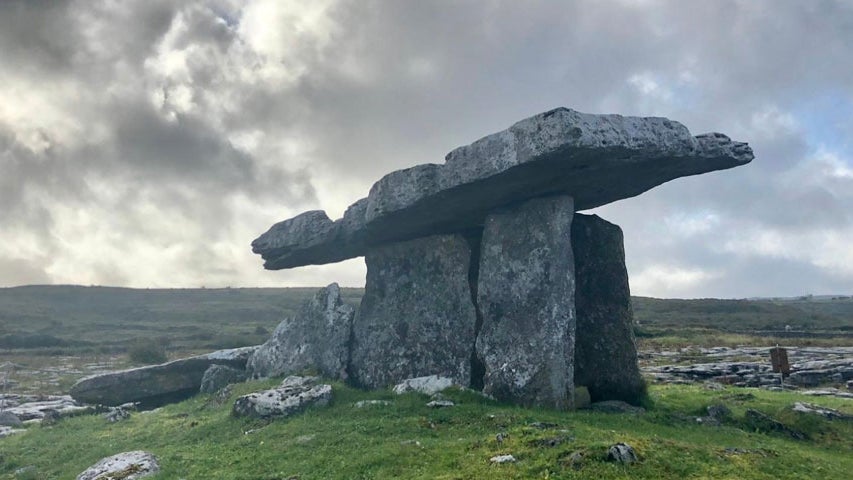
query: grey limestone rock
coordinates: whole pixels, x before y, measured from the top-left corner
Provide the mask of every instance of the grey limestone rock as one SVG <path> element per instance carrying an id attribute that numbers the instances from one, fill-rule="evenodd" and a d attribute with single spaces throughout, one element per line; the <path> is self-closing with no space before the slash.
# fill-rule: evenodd
<path id="1" fill-rule="evenodd" d="M 317 384 L 317 377 L 310 377 L 290 376 L 285 378 L 279 387 L 242 396 L 236 399 L 232 411 L 233 416 L 247 416 L 259 418 L 286 417 L 299 413 L 311 406 L 322 406 L 328 404 L 332 397 L 332 389 L 330 385 L 324 384 Z"/>
<path id="2" fill-rule="evenodd" d="M 399 383 L 393 387 L 394 393 L 399 394 L 410 392 L 416 392 L 431 395 L 438 393 L 454 385 L 452 378 L 443 377 L 436 375 L 430 375 L 421 377 L 407 379 Z"/>
<path id="3" fill-rule="evenodd" d="M 367 276 L 364 295 L 353 325 L 350 370 L 355 384 L 363 387 L 374 388 L 388 387 L 409 378 L 434 375 L 450 378 L 456 385 L 468 385 L 470 380 L 470 360 L 475 338 L 476 315 L 468 279 L 471 252 L 465 239 L 458 235 L 441 235 L 392 244 L 370 250 L 366 256 Z"/>
<path id="4" fill-rule="evenodd" d="M 573 367 L 575 332 L 574 287 L 574 270 L 570 234 L 574 207 L 571 197 L 556 196 L 531 200 L 512 208 L 491 214 L 486 220 L 482 238 L 477 291 L 478 304 L 482 317 L 482 326 L 476 343 L 477 355 L 485 367 L 484 392 L 504 401 L 562 409 L 573 408 Z"/>
<path id="5" fill-rule="evenodd" d="M 609 447 L 606 460 L 624 464 L 630 464 L 638 462 L 638 458 L 634 450 L 630 445 L 620 442 Z"/>
<path id="6" fill-rule="evenodd" d="M 0 411 L 0 426 L 15 427 L 22 427 L 23 423 L 20 418 L 16 415 L 10 412 L 4 411 Z"/>
<path id="7" fill-rule="evenodd" d="M 595 215 L 576 214 L 573 220 L 571 235 L 575 270 L 575 307 L 577 319 L 575 349 L 574 384 L 587 386 L 592 401 L 621 400 L 636 404 L 640 401 L 645 391 L 645 384 L 639 370 L 632 323 L 633 318 L 623 242 L 622 231 L 618 226 L 608 222 Z"/>
<path id="8" fill-rule="evenodd" d="M 330 378 L 347 379 L 346 369 L 348 360 L 350 336 L 355 309 L 342 301 L 339 285 L 333 283 L 320 290 L 308 301 L 303 304 L 292 318 L 285 319 L 276 329 L 270 339 L 257 350 L 248 361 L 247 369 L 254 377 L 266 377 L 302 373 L 310 369 Z"/>
<path id="9" fill-rule="evenodd" d="M 247 372 L 242 369 L 238 369 L 224 365 L 215 364 L 207 368 L 203 374 L 199 391 L 202 393 L 214 393 L 220 390 L 229 384 L 238 383 L 245 381 L 247 377 Z"/>
<path id="10" fill-rule="evenodd" d="M 143 478 L 154 474 L 160 471 L 160 466 L 157 459 L 153 454 L 143 451 L 131 451 L 117 454 L 103 459 L 90 467 L 76 477 L 77 480 L 90 480 L 113 479 L 134 480 Z"/>
<path id="11" fill-rule="evenodd" d="M 263 257 L 267 269 L 291 268 L 302 265 L 329 263 L 364 255 L 370 247 L 429 235 L 458 232 L 481 225 L 485 217 L 495 208 L 554 193 L 573 196 L 577 210 L 584 210 L 636 195 L 675 178 L 739 166 L 752 161 L 753 153 L 747 144 L 732 141 L 724 135 L 716 133 L 694 136 L 681 124 L 664 118 L 585 114 L 566 108 L 558 108 L 520 121 L 507 129 L 450 152 L 444 164 L 426 164 L 390 173 L 375 183 L 368 196 L 352 205 L 341 220 L 333 222 L 322 211 L 311 211 L 277 224 L 253 242 L 253 251 Z"/>
<path id="12" fill-rule="evenodd" d="M 244 369 L 248 356 L 256 347 L 219 351 L 178 360 L 159 365 L 149 366 L 85 377 L 73 385 L 70 393 L 74 400 L 84 403 L 115 406 L 130 402 L 138 402 L 144 407 L 151 407 L 181 400 L 198 393 L 204 373 L 211 365 L 218 364 Z"/>

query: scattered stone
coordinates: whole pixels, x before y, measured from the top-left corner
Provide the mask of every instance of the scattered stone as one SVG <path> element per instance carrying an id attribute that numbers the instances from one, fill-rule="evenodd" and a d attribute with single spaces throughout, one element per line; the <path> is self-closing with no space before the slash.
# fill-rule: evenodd
<path id="1" fill-rule="evenodd" d="M 646 413 L 644 408 L 631 405 L 626 402 L 618 400 L 609 400 L 607 401 L 594 402 L 590 405 L 589 409 L 594 411 L 608 413 L 617 413 L 640 414 Z"/>
<path id="2" fill-rule="evenodd" d="M 706 407 L 708 415 L 703 417 L 697 417 L 696 419 L 697 423 L 713 426 L 719 426 L 724 422 L 731 418 L 732 414 L 731 410 L 726 405 L 720 404 L 717 404 Z"/>
<path id="3" fill-rule="evenodd" d="M 490 462 L 495 464 L 514 463 L 518 460 L 511 454 L 507 454 L 505 455 L 498 455 L 490 458 Z"/>
<path id="4" fill-rule="evenodd" d="M 245 370 L 217 364 L 218 365 L 212 365 L 206 369 L 202 377 L 199 393 L 214 393 L 220 390 L 230 384 L 239 383 L 245 381 L 247 377 L 247 373 Z"/>
<path id="5" fill-rule="evenodd" d="M 455 406 L 455 403 L 449 400 L 432 400 L 426 404 L 427 407 L 434 408 L 442 408 L 451 407 Z"/>
<path id="6" fill-rule="evenodd" d="M 610 461 L 625 464 L 632 464 L 638 462 L 638 458 L 634 450 L 630 445 L 621 442 L 608 447 L 607 460 Z"/>
<path id="7" fill-rule="evenodd" d="M 423 445 L 417 440 L 405 440 L 400 442 L 401 447 L 402 446 L 413 446 L 420 447 Z"/>
<path id="8" fill-rule="evenodd" d="M 355 403 L 354 406 L 357 408 L 361 408 L 375 406 L 391 406 L 392 402 L 385 400 L 362 400 Z"/>
<path id="9" fill-rule="evenodd" d="M 245 347 L 237 349 L 224 350 L 174 361 L 159 365 L 148 366 L 87 377 L 80 380 L 71 387 L 71 395 L 77 402 L 115 406 L 130 402 L 137 402 L 146 408 L 159 406 L 188 398 L 199 391 L 204 373 L 211 365 L 220 364 L 243 369 L 249 356 L 258 347 Z"/>
<path id="10" fill-rule="evenodd" d="M 58 410 L 51 409 L 46 409 L 42 411 L 43 415 L 41 421 L 41 426 L 51 426 L 57 424 L 61 420 L 61 416 Z"/>
<path id="11" fill-rule="evenodd" d="M 451 378 L 434 375 L 406 379 L 393 387 L 393 392 L 398 395 L 410 392 L 416 392 L 429 395 L 433 395 L 453 386 L 454 382 Z"/>
<path id="12" fill-rule="evenodd" d="M 853 380 L 848 380 L 846 384 L 846 387 L 848 391 L 853 391 Z"/>
<path id="13" fill-rule="evenodd" d="M 0 438 L 2 438 L 13 435 L 13 434 L 22 433 L 26 431 L 25 429 L 17 429 L 7 426 L 0 426 Z"/>
<path id="14" fill-rule="evenodd" d="M 853 416 L 844 413 L 837 410 L 808 403 L 802 402 L 797 402 L 791 407 L 793 411 L 800 413 L 820 416 L 828 420 L 849 420 L 853 419 Z"/>
<path id="15" fill-rule="evenodd" d="M 33 465 L 29 465 L 16 469 L 14 472 L 15 476 L 30 476 L 35 474 L 37 467 Z"/>
<path id="16" fill-rule="evenodd" d="M 574 197 L 577 209 L 584 210 L 636 195 L 675 178 L 739 166 L 753 160 L 752 150 L 744 143 L 734 142 L 724 135 L 716 133 L 692 136 L 685 126 L 665 118 L 586 114 L 565 108 L 557 108 L 520 121 L 507 129 L 450 152 L 444 164 L 426 164 L 388 174 L 373 185 L 368 196 L 349 207 L 342 219 L 332 222 L 323 211 L 307 212 L 278 224 L 252 242 L 252 250 L 263 257 L 266 268 L 271 270 L 334 262 L 365 255 L 369 248 L 397 241 L 476 228 L 491 211 L 504 205 L 559 192 L 566 192 Z"/>
<path id="17" fill-rule="evenodd" d="M 383 388 L 409 378 L 433 375 L 451 378 L 456 385 L 468 386 L 471 379 L 471 357 L 477 320 L 468 278 L 471 253 L 468 243 L 462 235 L 436 235 L 398 243 L 393 243 L 372 249 L 366 254 L 367 275 L 364 294 L 353 325 L 350 370 L 355 384 L 367 388 Z"/>
<path id="18" fill-rule="evenodd" d="M 0 426 L 15 427 L 21 427 L 23 424 L 22 420 L 18 416 L 11 412 L 5 411 L 0 411 Z"/>
<path id="19" fill-rule="evenodd" d="M 355 309 L 343 301 L 338 284 L 333 283 L 318 291 L 310 300 L 302 304 L 295 315 L 282 321 L 278 326 L 269 340 L 258 348 L 248 361 L 247 368 L 254 377 L 271 377 L 281 375 L 291 375 L 310 370 L 318 372 L 325 377 L 346 380 L 346 370 L 349 353 L 350 335 Z"/>
<path id="20" fill-rule="evenodd" d="M 318 379 L 314 377 L 307 377 L 291 376 L 284 379 L 281 385 L 277 388 L 245 395 L 236 399 L 232 411 L 233 416 L 249 416 L 258 418 L 285 417 L 299 413 L 311 406 L 322 406 L 328 404 L 332 396 L 332 389 L 330 385 L 316 383 Z"/>
<path id="21" fill-rule="evenodd" d="M 61 417 L 73 416 L 92 412 L 94 408 L 86 406 L 82 406 L 77 403 L 69 396 L 65 395 L 61 396 L 39 395 L 32 396 L 16 395 L 5 395 L 3 401 L 10 406 L 4 411 L 17 416 L 21 421 L 26 422 L 33 420 L 41 420 L 44 416 L 46 411 L 53 411 L 58 412 Z"/>
<path id="22" fill-rule="evenodd" d="M 160 471 L 160 466 L 157 459 L 153 454 L 143 451 L 132 451 L 117 454 L 103 459 L 87 469 L 75 478 L 78 480 L 102 480 L 111 479 L 134 480 L 146 477 L 154 474 Z"/>
<path id="23" fill-rule="evenodd" d="M 500 433 L 496 434 L 495 439 L 498 444 L 502 444 L 505 439 L 508 438 L 508 434 L 505 432 L 498 432 Z"/>
<path id="24" fill-rule="evenodd" d="M 623 241 L 623 234 L 621 228 L 594 215 L 575 214 L 571 229 L 571 247 L 574 259 L 576 327 L 574 377 L 575 384 L 587 386 L 589 393 L 590 401 L 621 400 L 634 404 L 640 402 L 645 393 L 645 383 L 639 370 L 633 328 L 633 317 Z M 574 405 L 579 408 L 586 406 Z"/>
<path id="25" fill-rule="evenodd" d="M 777 432 L 785 434 L 797 440 L 805 440 L 807 437 L 805 433 L 793 429 L 764 413 L 753 409 L 747 409 L 745 417 L 747 421 L 752 427 L 761 431 L 770 432 Z"/>
<path id="26" fill-rule="evenodd" d="M 108 412 L 102 415 L 105 420 L 110 423 L 114 423 L 129 419 L 131 415 L 127 409 L 120 407 L 111 407 Z"/>
<path id="27" fill-rule="evenodd" d="M 826 388 L 824 389 L 810 390 L 799 392 L 804 395 L 817 396 L 831 396 L 841 398 L 853 398 L 853 393 L 844 392 L 836 388 Z"/>
<path id="28" fill-rule="evenodd" d="M 529 406 L 545 406 L 557 409 L 568 409 L 573 407 L 573 372 L 575 335 L 574 286 L 574 266 L 570 233 L 575 206 L 571 196 L 556 196 L 530 200 L 519 205 L 491 213 L 486 219 L 480 250 L 480 260 L 477 287 L 477 302 L 483 321 L 476 342 L 477 356 L 485 367 L 483 391 L 502 401 L 508 401 Z"/>

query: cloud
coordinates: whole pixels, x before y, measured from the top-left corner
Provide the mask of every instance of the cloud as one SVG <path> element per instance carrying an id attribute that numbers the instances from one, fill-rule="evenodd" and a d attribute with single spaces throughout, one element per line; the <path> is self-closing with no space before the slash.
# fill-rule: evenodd
<path id="1" fill-rule="evenodd" d="M 449 150 L 506 127 L 522 118 L 561 105 L 587 112 L 669 116 L 697 132 L 720 131 L 751 143 L 758 157 L 750 166 L 671 182 L 645 194 L 596 210 L 623 227 L 634 293 L 663 296 L 748 296 L 810 291 L 849 292 L 853 285 L 845 243 L 853 224 L 853 149 L 850 145 L 853 65 L 847 58 L 853 30 L 853 8 L 848 2 L 738 1 L 692 3 L 655 1 L 507 2 L 462 2 L 449 6 L 433 2 L 216 0 L 132 2 L 88 1 L 48 2 L 15 0 L 0 3 L 0 167 L 0 256 L 5 286 L 33 281 L 165 286 L 361 284 L 364 261 L 265 273 L 247 244 L 270 225 L 307 209 L 322 208 L 337 217 L 384 173 L 424 162 L 439 162 Z M 799 273 L 772 282 L 754 275 L 771 275 L 776 261 L 780 272 Z"/>

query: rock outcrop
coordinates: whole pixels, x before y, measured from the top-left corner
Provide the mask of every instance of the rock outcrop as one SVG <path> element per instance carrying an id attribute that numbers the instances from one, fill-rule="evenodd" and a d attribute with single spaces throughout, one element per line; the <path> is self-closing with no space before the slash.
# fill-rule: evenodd
<path id="1" fill-rule="evenodd" d="M 170 362 L 164 364 L 137 368 L 98 375 L 83 378 L 72 386 L 70 394 L 77 402 L 115 406 L 130 402 L 139 403 L 144 407 L 154 407 L 186 398 L 198 393 L 205 371 L 214 364 L 224 365 L 239 369 L 244 369 L 248 358 L 257 347 L 247 347 L 236 349 L 224 350 Z"/>
<path id="2" fill-rule="evenodd" d="M 675 178 L 739 166 L 753 160 L 752 150 L 744 143 L 734 142 L 724 135 L 716 133 L 694 136 L 681 124 L 664 118 L 585 114 L 566 108 L 558 108 L 523 120 L 507 129 L 450 152 L 444 164 L 426 164 L 388 174 L 373 185 L 368 196 L 352 205 L 342 219 L 332 222 L 323 211 L 308 212 L 275 225 L 252 243 L 253 251 L 263 256 L 267 270 L 335 262 L 365 255 L 369 247 L 437 234 L 457 232 L 482 225 L 484 219 L 493 209 L 532 198 L 557 194 L 568 194 L 574 198 L 576 210 L 584 210 L 634 196 Z"/>
<path id="3" fill-rule="evenodd" d="M 542 405 L 564 409 L 573 405 L 573 369 L 575 330 L 573 258 L 570 233 L 574 209 L 572 197 L 557 196 L 528 201 L 516 207 L 491 214 L 486 220 L 481 246 L 477 299 L 483 320 L 476 343 L 478 356 L 485 365 L 484 392 L 498 399 L 529 405 Z"/>
<path id="4" fill-rule="evenodd" d="M 134 480 L 139 479 L 153 475 L 160 471 L 160 466 L 157 459 L 153 454 L 143 451 L 131 451 L 117 454 L 103 459 L 87 469 L 76 477 L 77 480 L 102 480 L 111 479 Z"/>
<path id="5" fill-rule="evenodd" d="M 259 418 L 286 417 L 303 411 L 307 408 L 315 405 L 320 406 L 328 404 L 332 397 L 332 389 L 330 385 L 317 383 L 317 377 L 289 376 L 283 380 L 279 387 L 242 396 L 236 399 L 231 413 L 237 417 L 246 416 Z"/>
<path id="6" fill-rule="evenodd" d="M 467 241 L 460 235 L 442 235 L 388 245 L 371 250 L 366 256 L 367 276 L 365 291 L 353 328 L 350 370 L 354 384 L 370 388 L 388 387 L 408 378 L 437 375 L 449 378 L 459 385 L 468 385 L 470 381 L 470 361 L 475 338 L 476 315 L 468 280 L 469 265 L 471 253 Z"/>
<path id="7" fill-rule="evenodd" d="M 578 214 L 574 217 L 571 234 L 575 269 L 575 309 L 577 318 L 575 348 L 574 383 L 588 387 L 592 402 L 604 400 L 622 400 L 632 403 L 638 403 L 645 391 L 645 384 L 639 370 L 633 331 L 633 318 L 621 228 L 596 216 Z"/>
<path id="8" fill-rule="evenodd" d="M 366 256 L 367 278 L 363 301 L 355 316 L 349 341 L 348 381 L 364 388 L 383 388 L 408 378 L 438 375 L 506 401 L 564 409 L 573 407 L 575 384 L 587 387 L 592 400 L 640 401 L 645 389 L 637 367 L 632 318 L 621 230 L 597 217 L 578 216 L 573 227 L 575 212 L 634 196 L 675 178 L 735 167 L 752 161 L 751 148 L 717 133 L 694 136 L 682 125 L 669 119 L 592 115 L 560 108 L 531 117 L 447 154 L 444 164 L 425 164 L 389 173 L 374 184 L 367 197 L 356 202 L 335 222 L 322 211 L 310 211 L 276 224 L 252 243 L 253 251 L 263 257 L 267 270 L 334 262 L 358 256 Z M 316 356 L 304 355 L 306 343 L 291 324 L 282 324 L 277 357 L 299 357 L 297 364 L 338 378 L 345 376 L 321 366 Z M 325 347 L 336 353 L 339 342 Z"/>
<path id="9" fill-rule="evenodd" d="M 214 364 L 207 368 L 203 374 L 199 391 L 201 393 L 214 393 L 230 384 L 244 382 L 247 378 L 247 371 L 231 367 L 224 365 Z"/>
<path id="10" fill-rule="evenodd" d="M 349 343 L 355 309 L 342 301 L 339 285 L 333 283 L 317 292 L 311 299 L 302 305 L 294 316 L 281 322 L 270 339 L 256 350 L 249 359 L 246 369 L 255 377 L 265 377 L 298 374 L 311 370 L 330 378 L 347 379 L 346 371 L 349 354 Z"/>

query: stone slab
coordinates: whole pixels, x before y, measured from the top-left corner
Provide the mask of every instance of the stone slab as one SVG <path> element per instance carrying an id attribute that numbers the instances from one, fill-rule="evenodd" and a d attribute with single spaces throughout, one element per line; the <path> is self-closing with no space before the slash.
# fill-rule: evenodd
<path id="1" fill-rule="evenodd" d="M 665 118 L 586 114 L 565 108 L 558 108 L 520 121 L 509 128 L 452 151 L 446 157 L 444 164 L 426 164 L 390 173 L 375 183 L 367 196 L 351 206 L 340 220 L 332 221 L 323 211 L 310 211 L 276 224 L 252 243 L 253 251 L 265 259 L 265 268 L 274 270 L 313 264 L 331 263 L 364 255 L 370 247 L 436 234 L 454 233 L 481 226 L 486 216 L 494 209 L 532 198 L 565 193 L 574 198 L 576 210 L 584 210 L 636 195 L 676 178 L 740 166 L 753 160 L 752 150 L 747 144 L 733 141 L 723 134 L 715 133 L 694 136 L 680 123 Z"/>
<path id="2" fill-rule="evenodd" d="M 574 267 L 570 233 L 574 209 L 571 196 L 557 196 L 531 200 L 513 208 L 494 213 L 487 218 L 481 244 L 477 295 L 482 324 L 476 344 L 478 357 L 485 367 L 483 392 L 501 400 L 520 404 L 565 409 L 573 407 L 573 368 L 575 333 L 574 294 Z"/>

